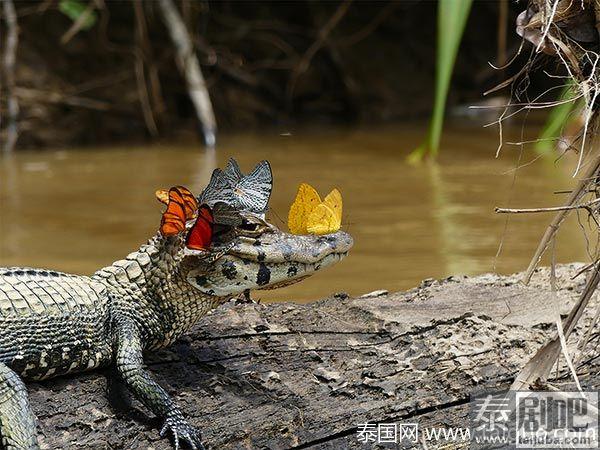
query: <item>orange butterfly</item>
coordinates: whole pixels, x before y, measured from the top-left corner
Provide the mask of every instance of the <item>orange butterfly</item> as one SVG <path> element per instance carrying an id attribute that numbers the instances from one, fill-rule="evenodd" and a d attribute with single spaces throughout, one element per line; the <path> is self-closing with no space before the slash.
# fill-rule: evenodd
<path id="1" fill-rule="evenodd" d="M 184 230 L 186 221 L 193 219 L 196 215 L 198 210 L 198 204 L 196 199 L 192 193 L 186 188 L 182 186 L 178 186 L 169 188 L 168 195 L 165 190 L 156 190 L 156 195 L 159 201 L 167 204 L 167 210 L 163 213 L 161 221 L 160 231 L 163 236 L 170 236 L 175 235 Z"/>

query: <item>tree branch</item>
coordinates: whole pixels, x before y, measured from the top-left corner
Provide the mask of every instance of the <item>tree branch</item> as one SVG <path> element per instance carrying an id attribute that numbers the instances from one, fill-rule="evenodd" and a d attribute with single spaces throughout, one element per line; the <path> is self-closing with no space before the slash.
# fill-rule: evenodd
<path id="1" fill-rule="evenodd" d="M 196 110 L 197 117 L 201 124 L 204 136 L 205 145 L 210 148 L 214 147 L 216 140 L 216 122 L 210 98 L 197 56 L 195 54 L 191 39 L 188 31 L 177 9 L 171 0 L 159 0 L 159 5 L 165 22 L 178 55 L 177 59 L 179 68 L 187 82 L 188 92 Z"/>
<path id="2" fill-rule="evenodd" d="M 5 152 L 10 152 L 14 149 L 18 136 L 18 124 L 19 106 L 15 91 L 15 68 L 16 54 L 18 43 L 18 28 L 16 12 L 12 0 L 3 0 L 3 6 L 4 18 L 7 27 L 6 40 L 6 45 L 3 57 L 3 67 L 5 83 L 7 94 L 8 122 L 6 129 L 7 131 L 7 137 L 3 148 Z"/>

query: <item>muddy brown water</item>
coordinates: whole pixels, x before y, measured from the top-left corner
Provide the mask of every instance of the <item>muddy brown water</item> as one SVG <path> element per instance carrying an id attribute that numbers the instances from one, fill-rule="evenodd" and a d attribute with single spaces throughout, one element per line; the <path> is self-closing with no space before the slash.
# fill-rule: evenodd
<path id="1" fill-rule="evenodd" d="M 499 136 L 495 130 L 453 125 L 445 134 L 441 156 L 436 164 L 408 165 L 404 156 L 417 145 L 424 134 L 423 127 L 399 126 L 361 130 L 284 133 L 276 131 L 222 137 L 216 158 L 208 157 L 197 144 L 81 149 L 60 149 L 40 152 L 24 151 L 0 160 L 0 266 L 16 265 L 51 268 L 86 275 L 135 249 L 157 230 L 162 208 L 154 198 L 155 189 L 183 183 L 197 191 L 204 186 L 215 163 L 222 167 L 230 156 L 235 156 L 246 171 L 262 158 L 270 160 L 275 175 L 270 215 L 271 221 L 282 228 L 299 182 L 310 182 L 323 194 L 338 186 L 344 198 L 343 228 L 355 237 L 355 246 L 347 260 L 299 284 L 274 291 L 257 291 L 253 297 L 269 301 L 283 300 L 306 301 L 342 291 L 356 295 L 379 289 L 400 290 L 418 285 L 424 278 L 495 271 L 505 273 L 524 270 L 551 215 L 545 214 L 512 216 L 505 231 L 505 216 L 494 214 L 494 206 L 533 207 L 560 205 L 566 195 L 553 192 L 568 189 L 573 185 L 571 161 L 536 160 L 531 150 L 524 151 L 514 186 L 513 177 L 520 150 L 518 146 L 505 146 L 499 159 L 494 158 Z M 575 216 L 565 226 L 556 245 L 557 262 L 587 260 L 586 244 Z M 500 258 L 495 258 L 500 242 L 504 245 Z"/>

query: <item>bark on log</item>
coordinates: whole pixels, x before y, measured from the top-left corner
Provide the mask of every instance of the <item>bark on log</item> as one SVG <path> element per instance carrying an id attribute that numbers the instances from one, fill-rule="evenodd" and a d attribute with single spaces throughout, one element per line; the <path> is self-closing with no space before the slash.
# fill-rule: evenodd
<path id="1" fill-rule="evenodd" d="M 263 448 L 362 448 L 355 435 L 357 424 L 368 422 L 417 422 L 422 426 L 468 426 L 468 394 L 483 389 L 506 388 L 524 363 L 554 331 L 553 318 L 555 312 L 548 285 L 548 270 L 540 269 L 528 287 L 519 282 L 521 275 L 502 277 L 490 274 L 472 278 L 454 277 L 441 281 L 426 280 L 420 287 L 403 293 L 357 298 L 332 297 L 312 304 L 227 304 L 206 317 L 192 333 L 170 349 L 148 357 L 147 362 L 156 379 L 173 395 L 193 424 L 201 428 L 206 442 L 214 449 Z M 171 449 L 170 442 L 158 437 L 157 423 L 136 401 L 127 406 L 117 401 L 121 397 L 117 389 L 108 389 L 109 372 L 63 378 L 29 385 L 33 407 L 39 418 L 42 448 L 113 449 Z M 580 264 L 558 267 L 560 310 L 566 313 L 583 286 L 584 278 L 569 279 L 581 268 Z M 583 385 L 597 390 L 599 385 L 597 349 L 591 350 L 579 371 Z M 567 378 L 553 382 L 555 386 L 570 382 Z M 590 312 L 582 321 L 588 324 L 592 319 Z M 576 330 L 572 342 L 579 337 Z"/>

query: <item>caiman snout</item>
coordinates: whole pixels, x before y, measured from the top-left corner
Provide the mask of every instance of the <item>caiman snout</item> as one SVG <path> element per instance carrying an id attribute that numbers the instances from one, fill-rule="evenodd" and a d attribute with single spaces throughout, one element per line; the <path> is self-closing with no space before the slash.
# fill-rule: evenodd
<path id="1" fill-rule="evenodd" d="M 317 263 L 327 256 L 333 253 L 343 254 L 348 252 L 353 245 L 353 239 L 348 233 L 341 231 L 334 233 L 320 236 L 312 235 L 294 235 L 282 232 L 278 230 L 263 234 L 260 238 L 252 239 L 248 238 L 241 240 L 233 247 L 229 253 L 240 257 L 244 259 L 259 262 L 279 263 L 292 262 L 310 264 Z"/>
<path id="2" fill-rule="evenodd" d="M 249 289 L 268 289 L 292 284 L 326 267 L 333 265 L 345 257 L 353 245 L 353 239 L 348 233 L 341 231 L 326 235 L 294 235 L 272 229 L 257 237 L 240 237 L 229 251 L 204 272 L 192 271 L 187 278 L 189 282 L 208 295 L 225 296 L 235 295 Z"/>

